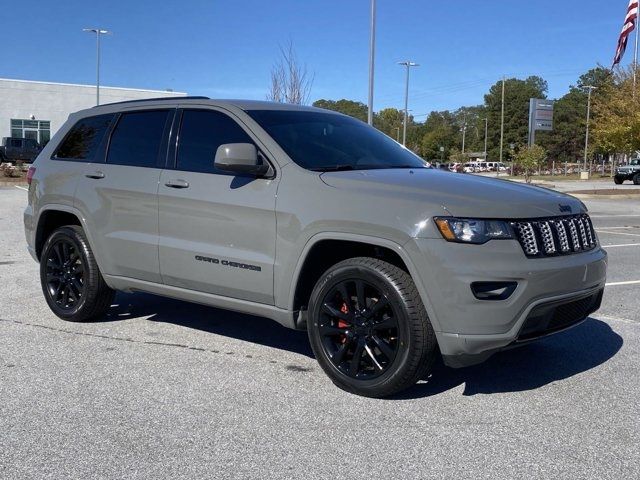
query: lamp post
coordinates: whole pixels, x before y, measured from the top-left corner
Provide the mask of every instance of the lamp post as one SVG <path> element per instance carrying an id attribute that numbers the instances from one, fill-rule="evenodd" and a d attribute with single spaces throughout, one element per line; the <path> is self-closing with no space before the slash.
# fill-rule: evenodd
<path id="1" fill-rule="evenodd" d="M 403 140 L 402 144 L 406 146 L 406 138 L 408 118 L 408 104 L 409 82 L 409 76 L 410 68 L 419 66 L 420 65 L 411 61 L 405 61 L 403 62 L 398 62 L 398 64 L 406 67 L 406 73 L 405 96 L 404 121 L 403 130 Z"/>
<path id="2" fill-rule="evenodd" d="M 461 126 L 462 137 L 462 141 L 461 152 L 464 156 L 465 151 L 466 141 L 466 135 L 467 125 L 466 118 L 466 114 L 465 112 L 463 119 L 462 128 Z"/>
<path id="3" fill-rule="evenodd" d="M 374 72 L 375 50 L 375 38 L 376 16 L 376 0 L 371 0 L 371 14 L 370 37 L 369 62 L 369 82 L 368 105 L 368 124 L 373 126 L 373 107 L 374 85 Z"/>
<path id="4" fill-rule="evenodd" d="M 588 91 L 587 114 L 586 123 L 585 146 L 584 151 L 584 171 L 587 171 L 588 143 L 589 141 L 590 112 L 590 108 L 592 92 L 597 87 L 589 85 L 585 85 L 583 88 L 587 89 Z"/>
<path id="5" fill-rule="evenodd" d="M 96 105 L 99 105 L 100 75 L 100 39 L 101 35 L 110 34 L 112 33 L 108 30 L 97 28 L 86 28 L 82 31 L 87 32 L 95 33 L 96 37 Z"/>

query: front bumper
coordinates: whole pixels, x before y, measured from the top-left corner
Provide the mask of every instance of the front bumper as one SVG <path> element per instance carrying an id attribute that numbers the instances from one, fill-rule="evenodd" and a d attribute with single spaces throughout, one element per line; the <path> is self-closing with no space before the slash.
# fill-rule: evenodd
<path id="1" fill-rule="evenodd" d="M 566 304 L 597 295 L 603 290 L 606 278 L 607 253 L 599 247 L 591 251 L 563 256 L 530 259 L 526 258 L 518 242 L 511 240 L 495 240 L 482 245 L 470 245 L 450 243 L 440 239 L 414 239 L 405 246 L 415 261 L 424 302 L 435 330 L 441 352 L 447 364 L 458 367 L 479 363 L 497 351 L 518 342 L 526 322 L 544 306 Z M 504 300 L 479 300 L 471 291 L 471 282 L 517 282 L 518 286 L 511 296 Z M 542 334 L 552 333 L 562 328 L 552 328 Z M 574 321 L 564 328 L 574 325 Z"/>

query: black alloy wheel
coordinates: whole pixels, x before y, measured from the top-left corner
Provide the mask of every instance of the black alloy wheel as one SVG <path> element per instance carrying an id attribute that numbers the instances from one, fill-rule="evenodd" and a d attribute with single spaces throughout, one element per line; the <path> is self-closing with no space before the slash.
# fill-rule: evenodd
<path id="1" fill-rule="evenodd" d="M 336 283 L 323 299 L 318 328 L 322 339 L 322 347 L 336 369 L 353 379 L 372 379 L 383 374 L 393 362 L 398 352 L 399 332 L 397 316 L 391 303 L 376 287 L 361 279 L 350 279 Z"/>
<path id="2" fill-rule="evenodd" d="M 80 226 L 70 225 L 58 228 L 47 238 L 40 255 L 40 276 L 43 293 L 50 308 L 57 316 L 65 320 L 78 322 L 94 319 L 105 314 L 112 302 L 115 292 L 105 283 L 84 231 Z"/>
<path id="3" fill-rule="evenodd" d="M 321 368 L 339 388 L 360 395 L 379 398 L 394 394 L 413 385 L 430 371 L 438 352 L 436 337 L 415 284 L 407 271 L 381 259 L 366 257 L 356 257 L 339 262 L 328 269 L 319 279 L 314 288 L 309 302 L 307 328 L 311 346 Z"/>
<path id="4" fill-rule="evenodd" d="M 45 261 L 46 275 L 46 287 L 52 301 L 62 310 L 71 310 L 77 307 L 85 294 L 85 278 L 84 280 L 85 267 L 83 263 L 77 247 L 71 240 L 63 238 L 53 243 L 47 252 L 47 258 L 42 260 Z"/>

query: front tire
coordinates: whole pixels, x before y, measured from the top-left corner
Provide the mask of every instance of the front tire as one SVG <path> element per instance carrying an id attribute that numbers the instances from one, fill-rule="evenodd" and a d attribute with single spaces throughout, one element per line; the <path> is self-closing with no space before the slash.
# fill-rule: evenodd
<path id="1" fill-rule="evenodd" d="M 40 259 L 40 273 L 42 289 L 46 300 L 53 313 L 64 320 L 78 322 L 92 320 L 105 314 L 112 302 L 115 292 L 107 286 L 101 274 L 84 232 L 81 227 L 72 225 L 62 227 L 54 231 L 45 242 Z"/>
<path id="2" fill-rule="evenodd" d="M 342 261 L 326 271 L 317 283 L 312 293 L 309 308 L 308 334 L 312 348 L 321 367 L 338 387 L 349 392 L 369 397 L 386 397 L 414 385 L 419 380 L 424 377 L 431 368 L 437 355 L 437 345 L 434 332 L 419 294 L 413 281 L 408 273 L 390 263 L 374 258 L 360 257 Z"/>
<path id="3" fill-rule="evenodd" d="M 640 185 L 640 173 L 636 173 L 633 178 L 633 181 L 634 185 Z"/>
<path id="4" fill-rule="evenodd" d="M 614 178 L 614 183 L 617 185 L 619 185 L 623 183 L 624 179 L 620 177 L 616 176 Z"/>

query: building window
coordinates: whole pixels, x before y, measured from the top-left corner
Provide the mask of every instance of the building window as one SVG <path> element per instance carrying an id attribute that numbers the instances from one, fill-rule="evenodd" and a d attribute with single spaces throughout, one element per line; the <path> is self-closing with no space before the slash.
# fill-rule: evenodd
<path id="1" fill-rule="evenodd" d="M 51 134 L 50 131 L 50 121 L 46 121 L 25 119 L 11 119 L 11 137 L 26 138 L 35 140 L 39 142 L 42 147 L 49 142 Z"/>

